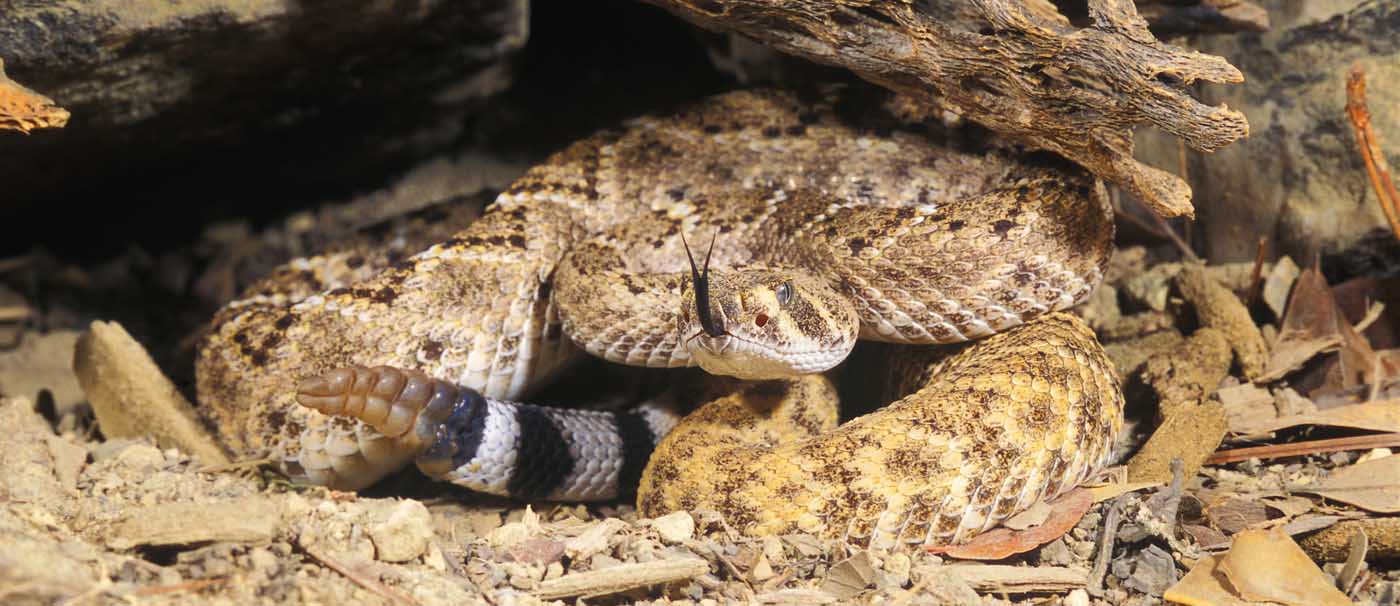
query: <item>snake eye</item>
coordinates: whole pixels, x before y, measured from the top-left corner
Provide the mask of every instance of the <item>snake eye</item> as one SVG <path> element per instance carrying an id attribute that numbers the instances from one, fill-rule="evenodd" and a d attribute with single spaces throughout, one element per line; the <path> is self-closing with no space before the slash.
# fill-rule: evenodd
<path id="1" fill-rule="evenodd" d="M 786 305 L 791 300 L 792 292 L 792 287 L 790 282 L 783 282 L 776 290 L 776 297 L 780 305 Z"/>

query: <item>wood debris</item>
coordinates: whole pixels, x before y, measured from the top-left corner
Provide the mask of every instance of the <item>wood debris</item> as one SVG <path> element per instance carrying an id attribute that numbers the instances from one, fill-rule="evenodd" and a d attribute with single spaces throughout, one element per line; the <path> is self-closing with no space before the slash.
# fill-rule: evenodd
<path id="1" fill-rule="evenodd" d="M 58 106 L 50 99 L 13 81 L 5 74 L 3 59 L 0 59 L 0 130 L 12 130 L 27 134 L 36 129 L 65 127 L 70 116 L 68 110 Z"/>
<path id="2" fill-rule="evenodd" d="M 588 598 L 615 594 L 639 588 L 692 579 L 709 571 L 709 565 L 701 558 L 680 558 L 646 563 L 622 564 L 600 570 L 565 575 L 557 579 L 542 582 L 533 594 L 541 600 L 551 600 L 569 597 L 576 598 Z"/>
<path id="3" fill-rule="evenodd" d="M 1207 107 L 1186 94 L 1194 81 L 1241 83 L 1243 75 L 1225 60 L 1172 47 L 1156 40 L 1132 3 L 1115 0 L 1088 0 L 1089 27 L 1075 28 L 1050 3 L 964 0 L 940 7 L 937 14 L 925 12 L 919 3 L 872 3 L 855 0 L 647 0 L 707 29 L 743 34 L 782 51 L 822 64 L 849 67 L 860 77 L 905 94 L 929 109 L 948 108 L 1024 145 L 1058 152 L 1128 191 L 1162 216 L 1192 215 L 1189 188 L 1179 177 L 1133 160 L 1131 128 L 1147 122 L 1181 138 L 1194 149 L 1215 150 L 1248 134 L 1245 116 L 1226 107 Z"/>

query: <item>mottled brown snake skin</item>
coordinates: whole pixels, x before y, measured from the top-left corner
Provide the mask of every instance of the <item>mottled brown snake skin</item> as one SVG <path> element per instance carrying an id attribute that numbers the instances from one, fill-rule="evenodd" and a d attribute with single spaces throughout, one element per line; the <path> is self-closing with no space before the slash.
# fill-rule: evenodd
<path id="1" fill-rule="evenodd" d="M 941 129 L 904 123 L 883 100 L 842 90 L 809 100 L 784 92 L 745 91 L 710 98 L 669 117 L 643 117 L 573 144 L 519 178 L 479 219 L 447 240 L 400 261 L 330 255 L 294 261 L 219 312 L 197 360 L 198 391 L 204 409 L 232 447 L 250 455 L 271 453 L 293 476 L 344 489 L 361 488 L 413 462 L 430 475 L 488 492 L 545 499 L 614 499 L 639 479 L 638 504 L 647 516 L 680 509 L 714 509 L 750 535 L 803 531 L 877 547 L 959 543 L 1043 498 L 1061 493 L 1101 469 L 1122 422 L 1122 397 L 1112 368 L 1088 327 L 1062 310 L 1084 300 L 1099 282 L 1111 250 L 1112 216 L 1102 184 L 1082 170 L 1054 158 L 951 142 Z M 670 401 L 654 400 L 629 413 L 565 411 L 520 405 L 583 352 L 633 366 L 694 367 L 755 381 L 702 380 L 674 399 L 709 401 L 677 425 Z M 823 371 L 842 361 L 858 338 L 886 342 L 889 406 L 837 427 L 836 392 Z M 702 254 L 714 238 L 708 281 L 710 325 L 702 326 L 683 237 Z"/>

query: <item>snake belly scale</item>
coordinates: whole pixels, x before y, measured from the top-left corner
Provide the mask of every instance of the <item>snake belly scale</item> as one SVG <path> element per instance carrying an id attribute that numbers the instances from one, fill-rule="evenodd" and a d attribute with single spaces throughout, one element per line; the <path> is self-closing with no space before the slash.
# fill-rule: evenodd
<path id="1" fill-rule="evenodd" d="M 835 90 L 813 100 L 775 91 L 742 91 L 710 98 L 670 116 L 639 118 L 574 144 L 533 168 L 467 228 L 407 259 L 351 259 L 336 253 L 292 262 L 221 310 L 201 347 L 196 376 L 202 408 L 233 449 L 272 456 L 293 476 L 344 489 L 359 489 L 413 462 L 428 475 L 487 492 L 525 498 L 582 500 L 614 498 L 636 487 L 639 507 L 650 516 L 681 508 L 717 510 L 745 533 L 805 531 L 877 546 L 959 543 L 1043 498 L 1060 493 L 1102 468 L 1122 421 L 1122 397 L 1112 369 L 1090 330 L 1062 310 L 1085 299 L 1100 280 L 1111 249 L 1112 216 L 1102 184 L 1082 170 L 1055 158 L 949 143 L 940 131 L 904 122 L 887 99 Z M 712 380 L 682 383 L 664 396 L 619 414 L 521 405 L 585 352 L 625 365 L 691 367 L 754 381 Z M 888 407 L 838 426 L 835 389 L 821 372 L 842 361 L 858 338 L 886 342 Z M 686 246 L 712 238 L 713 256 L 695 271 Z M 676 409 L 680 400 L 704 404 L 682 420 Z"/>

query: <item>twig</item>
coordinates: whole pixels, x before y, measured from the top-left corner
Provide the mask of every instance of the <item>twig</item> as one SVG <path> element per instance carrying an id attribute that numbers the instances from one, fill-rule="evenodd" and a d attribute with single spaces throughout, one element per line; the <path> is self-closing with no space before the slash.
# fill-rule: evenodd
<path id="1" fill-rule="evenodd" d="M 1246 305 L 1252 307 L 1257 302 L 1262 286 L 1262 270 L 1264 266 L 1267 240 L 1267 236 L 1259 236 L 1256 255 L 1252 271 L 1250 284 L 1246 301 Z"/>
<path id="2" fill-rule="evenodd" d="M 1159 229 L 1157 231 L 1175 245 L 1180 251 L 1185 259 L 1193 263 L 1201 263 L 1201 259 L 1181 237 L 1176 232 L 1167 221 L 1164 217 L 1155 212 L 1151 212 L 1149 207 L 1149 213 Z"/>
<path id="3" fill-rule="evenodd" d="M 198 591 L 198 590 L 227 583 L 228 577 L 218 577 L 216 578 L 194 580 L 175 584 L 143 587 L 139 588 L 134 591 L 134 595 L 145 596 L 157 595 L 185 591 Z"/>
<path id="4" fill-rule="evenodd" d="M 969 585 L 972 589 L 981 593 L 1003 593 L 1010 594 L 1066 592 L 1084 586 L 1087 580 L 1085 572 L 1080 569 L 1063 568 L 1050 566 L 1030 567 L 1006 565 L 950 565 L 942 568 L 956 575 Z"/>
<path id="5" fill-rule="evenodd" d="M 1122 207 L 1119 194 L 1113 195 L 1113 206 L 1116 218 L 1121 218 L 1132 224 L 1137 228 L 1153 236 L 1173 242 L 1182 252 L 1184 257 L 1199 262 L 1200 260 L 1190 248 L 1188 244 L 1180 238 L 1165 220 L 1149 209 L 1149 213 L 1154 219 L 1154 223 L 1148 223 L 1133 213 L 1129 212 Z M 1115 190 L 1115 194 L 1119 191 Z"/>
<path id="6" fill-rule="evenodd" d="M 1093 597 L 1103 597 L 1105 590 L 1104 583 L 1115 542 L 1116 533 L 1121 520 L 1122 509 L 1129 495 L 1125 494 L 1116 498 L 1111 502 L 1105 515 L 1103 528 L 1099 538 L 1095 557 L 1085 590 Z"/>
<path id="7" fill-rule="evenodd" d="M 300 550 L 308 556 L 345 577 L 353 583 L 388 600 L 390 603 L 411 606 L 417 606 L 418 602 L 412 598 L 401 593 L 357 571 L 304 542 L 299 540 L 294 543 Z"/>
<path id="8" fill-rule="evenodd" d="M 1267 459 L 1345 451 L 1400 446 L 1400 433 L 1385 433 L 1359 436 L 1242 448 L 1214 452 L 1204 464 L 1211 465 L 1243 461 L 1253 458 Z"/>
<path id="9" fill-rule="evenodd" d="M 1347 97 L 1346 110 L 1354 128 L 1359 148 L 1373 188 L 1376 192 L 1378 200 L 1395 236 L 1400 239 L 1400 195 L 1395 188 L 1388 165 L 1370 123 L 1370 116 L 1365 97 L 1365 80 L 1364 73 L 1358 65 L 1350 71 L 1346 87 Z"/>
<path id="10" fill-rule="evenodd" d="M 709 572 L 709 565 L 704 559 L 688 558 L 679 558 L 671 560 L 660 560 L 644 563 L 622 564 L 599 570 L 569 574 L 540 583 L 534 595 L 539 599 L 548 601 L 571 597 L 588 598 L 615 594 L 643 587 L 687 580 Z"/>

